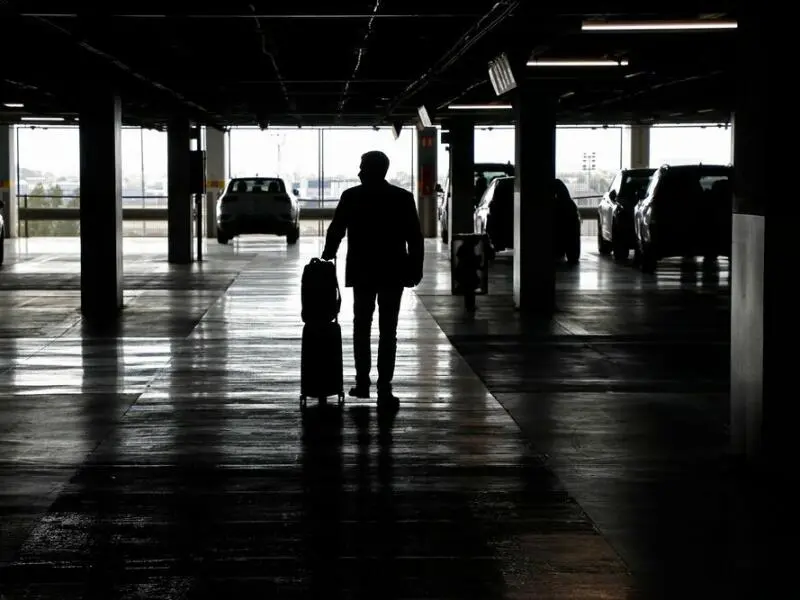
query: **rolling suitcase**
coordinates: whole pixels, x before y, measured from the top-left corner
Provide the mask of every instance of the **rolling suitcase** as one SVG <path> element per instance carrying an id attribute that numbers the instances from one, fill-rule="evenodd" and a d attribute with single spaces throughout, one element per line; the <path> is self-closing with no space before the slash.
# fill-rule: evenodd
<path id="1" fill-rule="evenodd" d="M 306 407 L 308 398 L 317 398 L 320 403 L 326 403 L 329 396 L 336 396 L 340 407 L 344 402 L 342 343 L 341 329 L 338 318 L 341 302 L 341 296 L 336 273 L 336 262 L 323 261 L 314 257 L 304 269 L 301 286 L 302 306 L 301 318 L 304 322 L 301 351 L 301 390 L 300 401 L 301 409 Z"/>
<path id="2" fill-rule="evenodd" d="M 307 323 L 303 326 L 301 357 L 301 393 L 300 400 L 301 408 L 306 408 L 307 398 L 317 398 L 320 403 L 326 403 L 329 396 L 337 396 L 339 406 L 344 404 L 342 342 L 341 329 L 338 320 L 333 322 Z"/>
<path id="3" fill-rule="evenodd" d="M 312 258 L 303 271 L 301 283 L 301 317 L 304 323 L 330 322 L 336 319 L 341 307 L 341 296 L 336 271 L 336 262 L 325 261 L 318 258 Z"/>

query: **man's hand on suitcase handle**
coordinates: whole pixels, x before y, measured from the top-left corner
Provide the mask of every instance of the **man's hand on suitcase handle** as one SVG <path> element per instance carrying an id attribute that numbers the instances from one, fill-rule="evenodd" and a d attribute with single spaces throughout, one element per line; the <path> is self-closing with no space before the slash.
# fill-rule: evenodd
<path id="1" fill-rule="evenodd" d="M 330 252 L 323 252 L 321 256 L 322 260 L 330 261 L 331 260 L 335 259 L 336 254 L 335 253 L 331 254 Z"/>

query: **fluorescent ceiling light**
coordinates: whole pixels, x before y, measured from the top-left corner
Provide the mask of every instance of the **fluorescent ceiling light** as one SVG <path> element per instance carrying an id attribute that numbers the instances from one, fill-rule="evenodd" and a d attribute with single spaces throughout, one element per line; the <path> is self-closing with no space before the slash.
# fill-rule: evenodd
<path id="1" fill-rule="evenodd" d="M 10 108 L 23 108 L 25 104 L 21 103 L 16 103 L 10 102 L 12 103 L 4 103 L 4 106 Z"/>
<path id="2" fill-rule="evenodd" d="M 698 20 L 696 21 L 648 21 L 644 22 L 622 21 L 607 22 L 585 21 L 582 25 L 582 31 L 691 31 L 724 30 L 736 29 L 738 25 L 737 21 Z"/>
<path id="3" fill-rule="evenodd" d="M 456 104 L 452 105 L 448 105 L 448 109 L 453 110 L 508 110 L 512 108 L 512 105 L 508 104 Z"/>
<path id="4" fill-rule="evenodd" d="M 64 121 L 64 117 L 37 117 L 23 116 L 20 120 L 27 121 Z"/>
<path id="5" fill-rule="evenodd" d="M 595 67 L 628 66 L 628 60 L 578 60 L 566 59 L 540 60 L 529 60 L 526 64 L 530 67 Z"/>

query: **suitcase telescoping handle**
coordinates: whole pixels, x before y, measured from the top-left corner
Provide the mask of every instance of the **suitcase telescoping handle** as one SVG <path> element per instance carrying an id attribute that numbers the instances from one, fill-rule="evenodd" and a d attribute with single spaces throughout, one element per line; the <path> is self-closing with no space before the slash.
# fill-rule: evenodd
<path id="1" fill-rule="evenodd" d="M 341 292 L 338 280 L 338 273 L 336 276 L 336 280 L 337 308 L 334 319 L 334 323 L 338 323 L 338 316 L 340 311 L 342 298 Z M 337 259 L 335 255 L 332 260 L 336 273 L 337 263 Z"/>

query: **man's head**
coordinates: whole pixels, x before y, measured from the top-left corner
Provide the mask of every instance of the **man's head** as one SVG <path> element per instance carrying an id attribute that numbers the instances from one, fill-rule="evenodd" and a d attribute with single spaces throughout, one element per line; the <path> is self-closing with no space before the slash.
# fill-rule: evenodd
<path id="1" fill-rule="evenodd" d="M 390 162 L 388 157 L 382 151 L 372 151 L 362 154 L 359 175 L 359 177 L 362 183 L 373 183 L 383 181 L 387 174 Z"/>

